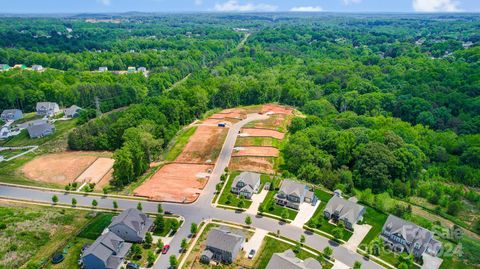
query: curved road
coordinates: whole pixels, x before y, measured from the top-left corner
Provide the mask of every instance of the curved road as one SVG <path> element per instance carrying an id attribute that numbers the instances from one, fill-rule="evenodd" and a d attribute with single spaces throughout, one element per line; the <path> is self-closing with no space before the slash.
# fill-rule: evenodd
<path id="1" fill-rule="evenodd" d="M 170 243 L 170 251 L 168 255 L 161 255 L 153 267 L 157 269 L 165 269 L 169 267 L 169 256 L 173 254 L 179 256 L 181 239 L 189 237 L 191 223 L 198 223 L 206 219 L 217 219 L 239 223 L 243 223 L 247 213 L 212 207 L 211 203 L 216 190 L 215 186 L 220 182 L 220 176 L 229 163 L 237 136 L 242 126 L 253 120 L 266 119 L 268 116 L 257 114 L 250 114 L 247 118 L 231 126 L 224 144 L 211 176 L 201 195 L 196 202 L 189 204 L 162 203 L 164 209 L 184 217 L 185 221 Z M 383 267 L 369 260 L 365 260 L 362 256 L 320 235 L 308 233 L 303 229 L 270 218 L 250 215 L 253 222 L 251 226 L 259 228 L 275 233 L 279 231 L 282 236 L 297 241 L 302 234 L 306 237 L 305 245 L 320 251 L 329 246 L 334 250 L 333 257 L 337 260 L 351 267 L 357 260 L 362 262 L 362 268 L 375 269 Z M 50 204 L 52 195 L 56 194 L 59 199 L 59 203 L 70 204 L 73 197 L 77 199 L 77 206 L 91 206 L 92 200 L 97 200 L 98 207 L 113 208 L 113 201 L 117 201 L 120 209 L 135 208 L 139 201 L 137 200 L 108 197 L 89 196 L 59 191 L 51 191 L 19 187 L 0 185 L 0 197 L 8 199 L 18 199 Z M 158 202 L 141 201 L 144 212 L 157 213 Z"/>

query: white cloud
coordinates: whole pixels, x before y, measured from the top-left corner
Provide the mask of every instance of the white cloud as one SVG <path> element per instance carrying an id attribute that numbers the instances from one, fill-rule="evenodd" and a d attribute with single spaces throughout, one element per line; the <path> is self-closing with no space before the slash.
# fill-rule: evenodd
<path id="1" fill-rule="evenodd" d="M 111 0 L 97 0 L 97 1 L 106 6 L 110 5 L 111 4 Z"/>
<path id="2" fill-rule="evenodd" d="M 323 8 L 319 6 L 298 6 L 290 9 L 290 11 L 295 12 L 318 12 L 323 11 Z"/>
<path id="3" fill-rule="evenodd" d="M 344 5 L 356 4 L 362 2 L 362 0 L 343 0 Z"/>
<path id="4" fill-rule="evenodd" d="M 220 4 L 215 4 L 214 9 L 215 11 L 228 12 L 241 12 L 262 11 L 275 11 L 279 8 L 278 7 L 274 5 L 259 3 L 260 4 L 255 4 L 249 3 L 241 4 L 236 0 L 228 0 L 227 2 Z"/>
<path id="5" fill-rule="evenodd" d="M 452 0 L 413 0 L 412 4 L 415 11 L 422 12 L 458 12 L 462 10 L 457 6 L 459 5 L 458 1 Z"/>
<path id="6" fill-rule="evenodd" d="M 203 4 L 203 0 L 194 0 L 194 4 L 198 6 Z"/>

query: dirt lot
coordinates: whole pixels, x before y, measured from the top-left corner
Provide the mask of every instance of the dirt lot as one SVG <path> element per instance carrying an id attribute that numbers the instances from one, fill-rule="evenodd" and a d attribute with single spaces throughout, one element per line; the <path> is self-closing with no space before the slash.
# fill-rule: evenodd
<path id="1" fill-rule="evenodd" d="M 205 163 L 209 160 L 214 163 L 220 152 L 224 142 L 226 136 L 228 132 L 228 129 L 214 126 L 199 126 L 180 155 L 178 157 L 175 162 L 188 163 Z"/>
<path id="2" fill-rule="evenodd" d="M 95 152 L 63 152 L 61 153 L 57 153 L 45 155 L 36 158 L 29 162 L 21 168 L 21 170 L 27 178 L 34 180 L 65 185 L 72 182 L 89 167 L 96 161 L 99 155 L 108 155 L 110 154 Z"/>
<path id="3" fill-rule="evenodd" d="M 234 150 L 233 156 L 244 156 L 263 157 L 278 157 L 279 153 L 279 149 L 272 147 L 242 147 Z"/>
<path id="4" fill-rule="evenodd" d="M 202 125 L 213 125 L 217 126 L 218 123 L 227 123 L 227 127 L 229 127 L 229 125 L 233 124 L 241 120 L 237 119 L 231 119 L 233 118 L 225 119 L 220 119 L 210 118 L 205 120 L 200 123 Z"/>
<path id="5" fill-rule="evenodd" d="M 261 112 L 264 113 L 283 114 L 291 115 L 293 113 L 293 109 L 283 106 L 275 104 L 266 104 L 262 106 Z"/>
<path id="6" fill-rule="evenodd" d="M 272 137 L 281 140 L 284 138 L 285 134 L 274 130 L 269 129 L 253 128 L 243 128 L 242 131 L 243 135 L 247 136 L 258 137 Z"/>
<path id="7" fill-rule="evenodd" d="M 213 169 L 213 165 L 193 164 L 171 163 L 173 164 L 166 164 L 149 179 L 134 191 L 135 196 L 147 197 L 152 200 L 160 201 L 183 202 L 192 202 L 196 200 L 200 193 L 200 190 L 203 189 L 208 179 L 208 171 Z"/>
<path id="8" fill-rule="evenodd" d="M 275 173 L 273 166 L 273 162 L 271 158 L 265 157 L 232 157 L 231 161 L 228 168 L 232 171 L 248 171 L 260 173 L 273 174 Z"/>
<path id="9" fill-rule="evenodd" d="M 114 160 L 110 158 L 99 158 L 91 165 L 79 176 L 75 179 L 75 182 L 83 183 L 84 182 L 94 183 L 96 184 L 101 181 L 104 176 L 112 169 L 114 162 Z"/>
<path id="10" fill-rule="evenodd" d="M 286 132 L 292 117 L 284 114 L 272 114 L 268 119 L 250 122 L 244 127 L 249 128 L 257 128 L 270 129 L 275 130 L 281 132 Z"/>

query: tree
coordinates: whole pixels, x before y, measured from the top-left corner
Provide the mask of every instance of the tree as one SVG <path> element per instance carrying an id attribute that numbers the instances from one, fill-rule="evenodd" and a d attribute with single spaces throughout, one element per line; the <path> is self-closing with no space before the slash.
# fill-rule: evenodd
<path id="1" fill-rule="evenodd" d="M 301 250 L 301 245 L 298 241 L 295 245 L 295 246 L 293 251 L 298 254 Z"/>
<path id="2" fill-rule="evenodd" d="M 251 225 L 252 224 L 252 220 L 250 216 L 246 216 L 245 220 L 245 224 L 247 225 Z"/>
<path id="3" fill-rule="evenodd" d="M 289 217 L 289 213 L 287 209 L 285 208 L 282 210 L 281 217 L 283 220 L 287 220 Z"/>
<path id="4" fill-rule="evenodd" d="M 157 244 L 157 248 L 160 252 L 161 250 L 164 246 L 164 244 L 161 238 L 158 238 Z"/>
<path id="5" fill-rule="evenodd" d="M 265 206 L 262 202 L 262 204 L 260 204 L 259 209 L 258 209 L 260 213 L 260 215 L 264 215 L 263 214 L 265 211 Z"/>
<path id="6" fill-rule="evenodd" d="M 118 205 L 117 201 L 113 201 L 113 206 L 114 210 L 117 210 L 118 209 Z"/>
<path id="7" fill-rule="evenodd" d="M 332 230 L 332 235 L 336 238 L 334 239 L 340 240 L 338 239 L 343 239 L 344 232 L 343 230 L 345 229 L 337 227 Z"/>
<path id="8" fill-rule="evenodd" d="M 153 238 L 151 233 L 149 232 L 147 232 L 145 236 L 145 242 L 147 247 L 148 245 L 148 248 L 150 248 L 153 242 Z"/>
<path id="9" fill-rule="evenodd" d="M 143 208 L 141 203 L 139 202 L 137 205 L 137 209 L 141 211 L 142 211 Z"/>
<path id="10" fill-rule="evenodd" d="M 157 206 L 157 213 L 162 214 L 163 213 L 163 209 L 161 204 L 159 203 Z"/>
<path id="11" fill-rule="evenodd" d="M 198 231 L 198 227 L 196 223 L 192 223 L 190 229 L 191 234 L 194 236 L 195 236 Z"/>
<path id="12" fill-rule="evenodd" d="M 243 196 L 242 196 L 239 201 L 237 205 L 239 208 L 244 208 L 245 206 L 245 202 L 243 198 Z"/>
<path id="13" fill-rule="evenodd" d="M 229 204 L 231 204 L 233 198 L 232 194 L 229 193 L 226 198 L 226 202 L 227 206 Z"/>
<path id="14" fill-rule="evenodd" d="M 53 195 L 51 199 L 52 199 L 53 204 L 57 204 L 59 200 L 59 199 L 57 195 Z"/>
<path id="15" fill-rule="evenodd" d="M 181 247 L 184 252 L 187 248 L 188 244 L 188 243 L 186 238 L 183 238 L 181 242 Z"/>
<path id="16" fill-rule="evenodd" d="M 157 215 L 154 222 L 155 226 L 155 230 L 159 233 L 163 233 L 165 229 L 165 221 L 163 216 L 161 215 Z"/>
<path id="17" fill-rule="evenodd" d="M 133 244 L 130 251 L 131 251 L 132 255 L 133 258 L 138 260 L 139 258 L 140 260 L 141 256 L 142 250 L 141 250 L 139 245 L 137 244 Z"/>
<path id="18" fill-rule="evenodd" d="M 77 200 L 74 198 L 73 197 L 71 202 L 73 207 L 75 207 L 77 204 Z"/>
<path id="19" fill-rule="evenodd" d="M 69 184 L 65 186 L 65 189 L 67 192 L 70 191 L 71 187 L 71 185 Z"/>
<path id="20" fill-rule="evenodd" d="M 459 201 L 454 201 L 450 202 L 447 209 L 447 213 L 453 216 L 454 216 L 458 215 L 460 210 L 461 210 L 462 206 L 461 202 Z"/>
<path id="21" fill-rule="evenodd" d="M 149 250 L 147 253 L 147 261 L 148 267 L 151 267 L 154 263 L 156 258 L 154 253 L 152 252 L 154 251 Z"/>
<path id="22" fill-rule="evenodd" d="M 304 235 L 301 235 L 300 238 L 300 240 L 299 240 L 302 245 L 305 243 L 306 239 Z"/>
<path id="23" fill-rule="evenodd" d="M 170 267 L 174 269 L 177 268 L 178 264 L 178 263 L 177 259 L 175 255 L 171 255 L 169 258 Z"/>
<path id="24" fill-rule="evenodd" d="M 359 261 L 355 261 L 353 268 L 354 269 L 361 269 L 362 263 Z"/>
<path id="25" fill-rule="evenodd" d="M 330 259 L 332 254 L 333 254 L 333 249 L 328 246 L 324 248 L 323 253 L 325 256 L 326 257 L 329 259 Z"/>
<path id="26" fill-rule="evenodd" d="M 96 207 L 98 204 L 98 203 L 95 199 L 91 201 L 93 202 L 91 203 L 92 205 L 92 207 Z"/>
<path id="27" fill-rule="evenodd" d="M 172 233 L 176 233 L 177 232 L 179 223 L 177 221 L 173 221 L 173 223 L 172 221 L 170 227 L 172 231 Z"/>
<path id="28" fill-rule="evenodd" d="M 106 185 L 105 188 L 104 186 L 102 190 L 104 195 L 107 195 L 108 193 L 108 188 Z"/>

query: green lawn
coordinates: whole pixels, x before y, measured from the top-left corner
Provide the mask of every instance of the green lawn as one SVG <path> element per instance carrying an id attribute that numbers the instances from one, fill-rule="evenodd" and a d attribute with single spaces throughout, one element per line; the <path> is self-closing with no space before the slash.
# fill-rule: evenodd
<path id="1" fill-rule="evenodd" d="M 109 213 L 99 213 L 78 235 L 79 238 L 82 238 L 94 240 L 99 236 L 100 236 L 103 231 L 111 222 L 114 215 L 115 214 Z"/>
<path id="2" fill-rule="evenodd" d="M 382 228 L 388 216 L 388 215 L 382 212 L 368 206 L 364 205 L 366 209 L 366 211 L 363 217 L 363 223 L 365 223 L 371 225 L 372 227 L 361 243 L 360 246 L 364 245 L 368 245 L 371 241 L 379 236 L 382 230 Z"/>
<path id="3" fill-rule="evenodd" d="M 236 171 L 231 173 L 229 178 L 226 183 L 226 185 L 224 189 L 219 198 L 218 203 L 223 205 L 239 207 L 243 208 L 247 208 L 251 205 L 252 201 L 248 199 L 243 199 L 244 203 L 244 206 L 239 206 L 239 203 L 242 199 L 237 195 L 233 193 L 230 192 L 233 181 L 240 173 L 241 172 Z"/>
<path id="4" fill-rule="evenodd" d="M 236 141 L 236 142 L 235 146 L 239 147 L 258 146 L 269 146 L 273 147 L 278 148 L 281 146 L 281 141 L 275 138 L 269 137 L 238 137 Z"/>
<path id="5" fill-rule="evenodd" d="M 29 150 L 27 149 L 23 150 L 6 150 L 0 151 L 0 156 L 2 156 L 6 159 L 13 157 L 23 152 Z"/>
<path id="6" fill-rule="evenodd" d="M 174 161 L 180 154 L 183 150 L 185 146 L 188 142 L 190 138 L 195 132 L 197 128 L 197 126 L 193 126 L 186 129 L 182 129 L 171 142 L 166 152 L 168 152 L 164 158 L 167 161 Z"/>
<path id="7" fill-rule="evenodd" d="M 165 222 L 165 230 L 164 228 L 163 232 L 158 232 L 154 231 L 153 234 L 157 236 L 161 236 L 163 237 L 167 236 L 171 229 L 173 223 L 175 222 L 177 223 L 177 227 L 180 227 L 180 224 L 177 219 L 171 218 L 164 218 Z"/>
<path id="8" fill-rule="evenodd" d="M 322 190 L 316 189 L 314 192 L 321 202 L 311 219 L 307 222 L 307 226 L 323 231 L 329 234 L 332 234 L 333 230 L 339 227 L 328 222 L 328 221 L 324 216 L 323 212 L 328 201 L 332 195 Z M 351 237 L 353 233 L 349 230 L 343 228 L 343 235 L 342 240 L 347 241 Z"/>
<path id="9" fill-rule="evenodd" d="M 332 194 L 325 191 L 321 189 L 315 189 L 314 191 L 315 195 L 321 202 L 327 204 L 330 199 L 332 196 Z"/>
<path id="10" fill-rule="evenodd" d="M 74 237 L 67 245 L 64 249 L 65 250 L 64 254 L 65 258 L 61 263 L 57 264 L 53 264 L 49 261 L 45 266 L 45 268 L 50 269 L 62 269 L 67 268 L 71 269 L 80 268 L 78 263 L 82 248 L 85 244 L 91 245 L 95 240 L 76 237 Z"/>
<path id="11" fill-rule="evenodd" d="M 285 209 L 288 213 L 288 218 L 286 219 L 293 220 L 294 220 L 298 212 L 298 211 L 285 207 L 276 204 L 275 199 L 274 201 L 274 196 L 277 192 L 273 190 L 270 190 L 265 198 L 263 202 L 260 206 L 264 208 L 266 214 L 267 213 L 272 214 L 281 218 L 282 213 Z"/>

